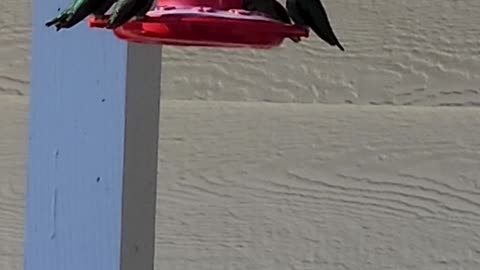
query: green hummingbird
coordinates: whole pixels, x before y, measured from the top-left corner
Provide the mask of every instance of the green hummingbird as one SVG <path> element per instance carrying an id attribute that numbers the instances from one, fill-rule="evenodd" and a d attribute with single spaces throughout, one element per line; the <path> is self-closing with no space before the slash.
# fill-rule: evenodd
<path id="1" fill-rule="evenodd" d="M 279 3 L 275 0 L 243 0 L 243 9 L 261 12 L 267 16 L 287 24 L 291 24 L 291 20 L 297 26 L 304 28 L 311 28 L 321 39 L 329 44 L 329 45 L 338 47 L 341 51 L 345 50 L 337 38 L 330 24 L 326 11 L 320 0 L 286 0 L 286 9 Z M 299 42 L 300 38 L 292 40 L 295 42 Z"/>
<path id="2" fill-rule="evenodd" d="M 114 8 L 105 28 L 112 29 L 122 25 L 134 17 L 142 17 L 150 10 L 155 0 L 75 0 L 72 4 L 58 15 L 46 23 L 46 27 L 55 26 L 57 31 L 61 30 L 63 28 L 70 28 L 86 18 L 87 16 L 92 15 L 98 18 L 103 18 L 106 16 L 106 12 L 114 5 Z"/>

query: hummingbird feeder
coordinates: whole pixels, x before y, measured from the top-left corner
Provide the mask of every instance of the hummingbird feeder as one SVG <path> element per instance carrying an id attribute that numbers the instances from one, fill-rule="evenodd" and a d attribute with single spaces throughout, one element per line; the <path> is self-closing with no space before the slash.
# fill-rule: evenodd
<path id="1" fill-rule="evenodd" d="M 183 46 L 196 46 L 267 49 L 279 46 L 285 38 L 289 38 L 298 40 L 302 37 L 308 37 L 308 30 L 269 18 L 261 14 L 241 9 L 243 0 L 159 0 L 156 7 L 150 11 L 142 18 L 132 20 L 112 30 L 115 35 L 120 39 L 138 43 Z M 95 28 L 105 28 L 108 17 L 100 19 L 92 17 L 88 22 L 89 26 Z"/>

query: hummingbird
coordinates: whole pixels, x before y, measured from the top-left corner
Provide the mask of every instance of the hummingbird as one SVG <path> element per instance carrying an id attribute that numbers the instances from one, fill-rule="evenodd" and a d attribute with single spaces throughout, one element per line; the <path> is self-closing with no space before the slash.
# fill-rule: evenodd
<path id="1" fill-rule="evenodd" d="M 70 28 L 77 24 L 88 16 L 93 15 L 97 18 L 104 18 L 108 10 L 113 6 L 115 6 L 105 28 L 112 29 L 122 25 L 134 17 L 141 17 L 145 15 L 152 6 L 155 0 L 75 0 L 71 5 L 71 6 L 64 10 L 58 15 L 45 23 L 46 27 L 55 26 L 57 31 L 63 29 Z"/>
<path id="2" fill-rule="evenodd" d="M 311 28 L 321 39 L 329 44 L 329 45 L 337 47 L 344 52 L 344 48 L 337 38 L 331 26 L 327 13 L 320 0 L 286 0 L 286 9 L 279 3 L 275 0 L 243 0 L 243 8 L 246 10 L 260 12 L 273 19 L 289 24 L 291 19 L 295 25 L 304 28 Z M 301 40 L 292 40 L 295 42 L 299 42 Z"/>

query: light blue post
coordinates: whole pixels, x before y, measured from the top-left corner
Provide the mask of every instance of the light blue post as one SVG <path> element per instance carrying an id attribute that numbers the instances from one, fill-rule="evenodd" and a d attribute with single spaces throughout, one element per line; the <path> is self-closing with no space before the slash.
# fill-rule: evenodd
<path id="1" fill-rule="evenodd" d="M 58 32 L 43 25 L 46 21 L 70 4 L 72 0 L 33 0 L 33 11 L 31 89 L 26 199 L 24 270 L 153 270 L 155 207 L 160 87 L 161 47 L 156 47 L 128 44 L 115 38 L 109 30 L 90 29 L 83 23 L 71 29 Z"/>

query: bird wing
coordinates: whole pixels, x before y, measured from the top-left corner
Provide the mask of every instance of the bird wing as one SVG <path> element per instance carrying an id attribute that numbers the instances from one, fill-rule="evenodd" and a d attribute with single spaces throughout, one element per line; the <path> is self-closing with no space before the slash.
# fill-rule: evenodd
<path id="1" fill-rule="evenodd" d="M 135 16 L 143 16 L 149 9 L 153 5 L 154 0 L 118 0 L 114 10 L 110 18 L 106 28 L 115 28 L 125 23 L 131 19 Z"/>
<path id="2" fill-rule="evenodd" d="M 320 1 L 321 0 L 287 0 L 287 8 L 293 19 L 298 18 L 297 21 L 302 21 L 298 23 L 304 24 L 303 23 L 310 27 L 318 36 L 330 45 L 339 47 L 343 51 L 345 50 L 338 40 L 331 26 L 325 9 Z"/>
<path id="3" fill-rule="evenodd" d="M 101 2 L 101 3 L 98 7 L 98 8 L 93 11 L 93 15 L 98 16 L 104 16 L 106 12 L 110 9 L 117 0 L 104 0 L 99 2 Z"/>
<path id="4" fill-rule="evenodd" d="M 45 23 L 47 27 L 55 25 L 58 31 L 61 28 L 69 28 L 78 23 L 84 19 L 93 12 L 100 7 L 103 1 L 93 0 L 75 0 L 70 6 L 70 7 L 66 9 L 58 15 L 52 19 Z"/>
<path id="5" fill-rule="evenodd" d="M 260 12 L 271 18 L 282 22 L 287 24 L 291 23 L 288 13 L 284 7 L 279 3 L 275 0 L 244 0 L 242 8 L 246 10 Z"/>
<path id="6" fill-rule="evenodd" d="M 276 20 L 279 20 L 287 24 L 290 24 L 291 22 L 290 18 L 287 11 L 280 3 L 275 0 L 271 0 L 272 2 L 275 14 L 277 14 L 278 19 Z"/>

